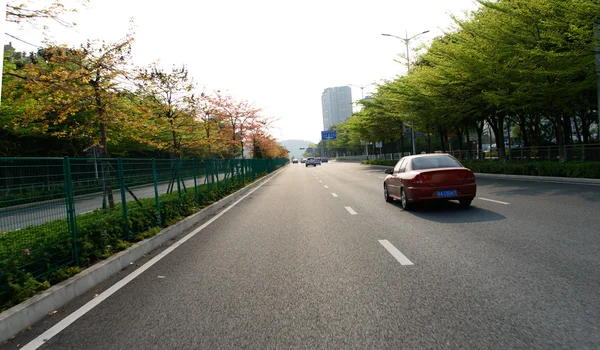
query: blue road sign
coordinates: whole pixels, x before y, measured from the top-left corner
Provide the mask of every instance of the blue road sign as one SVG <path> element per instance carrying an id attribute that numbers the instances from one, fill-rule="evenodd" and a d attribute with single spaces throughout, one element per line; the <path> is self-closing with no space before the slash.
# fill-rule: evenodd
<path id="1" fill-rule="evenodd" d="M 313 153 L 313 148 L 307 148 L 306 151 L 308 153 Z"/>
<path id="2" fill-rule="evenodd" d="M 322 131 L 322 140 L 336 140 L 336 132 L 335 130 L 332 130 L 328 131 Z"/>

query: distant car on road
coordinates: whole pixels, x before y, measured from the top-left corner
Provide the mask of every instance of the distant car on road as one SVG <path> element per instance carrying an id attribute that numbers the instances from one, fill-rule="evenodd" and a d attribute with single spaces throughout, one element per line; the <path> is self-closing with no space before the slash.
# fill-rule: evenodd
<path id="1" fill-rule="evenodd" d="M 302 158 L 301 163 L 306 163 L 307 159 L 308 158 Z"/>
<path id="2" fill-rule="evenodd" d="M 470 169 L 463 167 L 457 159 L 447 154 L 421 154 L 404 157 L 397 163 L 393 169 L 386 169 L 385 173 L 389 174 L 384 181 L 384 197 L 387 202 L 391 202 L 396 199 L 401 201 L 402 208 L 408 211 L 415 202 L 422 202 L 434 200 L 458 200 L 463 207 L 468 207 L 476 195 L 476 185 L 474 173 Z"/>
<path id="3" fill-rule="evenodd" d="M 293 159 L 292 162 L 294 164 L 298 164 L 298 159 Z"/>
<path id="4" fill-rule="evenodd" d="M 328 159 L 326 157 L 322 157 L 321 160 L 322 163 L 328 163 Z"/>
<path id="5" fill-rule="evenodd" d="M 320 160 L 317 160 L 319 159 L 312 157 L 308 157 L 306 161 L 306 167 L 308 167 L 310 165 L 314 166 L 321 165 Z"/>

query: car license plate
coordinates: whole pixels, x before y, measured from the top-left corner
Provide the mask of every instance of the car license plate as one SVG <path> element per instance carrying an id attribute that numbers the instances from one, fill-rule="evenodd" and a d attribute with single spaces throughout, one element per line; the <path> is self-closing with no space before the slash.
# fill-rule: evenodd
<path id="1" fill-rule="evenodd" d="M 443 191 L 437 191 L 437 196 L 440 197 L 454 197 L 457 195 L 457 191 L 455 190 L 447 190 Z"/>

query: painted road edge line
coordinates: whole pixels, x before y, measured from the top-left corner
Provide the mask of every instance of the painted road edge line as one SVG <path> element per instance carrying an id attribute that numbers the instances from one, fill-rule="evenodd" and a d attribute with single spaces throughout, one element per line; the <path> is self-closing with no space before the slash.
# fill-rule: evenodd
<path id="1" fill-rule="evenodd" d="M 476 197 L 476 199 L 478 199 L 491 202 L 497 203 L 505 205 L 510 205 L 510 203 L 494 200 L 480 197 Z"/>
<path id="2" fill-rule="evenodd" d="M 337 198 L 339 196 L 335 193 L 331 193 L 333 197 Z"/>
<path id="3" fill-rule="evenodd" d="M 352 215 L 357 215 L 357 211 L 356 213 L 351 207 L 347 206 L 344 208 Z"/>
<path id="4" fill-rule="evenodd" d="M 188 234 L 168 248 L 150 260 L 133 272 L 84 305 L 52 327 L 24 346 L 22 349 L 27 350 L 34 350 L 39 348 L 52 338 L 109 297 L 140 275 L 170 253 L 197 234 L 203 230 L 243 200 L 279 174 L 279 172 L 272 177 L 266 180 L 262 183 L 203 224 Z"/>
<path id="5" fill-rule="evenodd" d="M 387 240 L 378 240 L 381 245 L 402 265 L 415 265 L 405 256 L 393 245 Z"/>

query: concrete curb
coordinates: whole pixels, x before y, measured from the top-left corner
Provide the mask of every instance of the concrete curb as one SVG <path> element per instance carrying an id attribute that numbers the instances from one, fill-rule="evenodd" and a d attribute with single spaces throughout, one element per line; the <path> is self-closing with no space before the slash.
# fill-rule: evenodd
<path id="1" fill-rule="evenodd" d="M 60 308 L 72 300 L 88 291 L 95 286 L 118 272 L 143 256 L 180 234 L 193 227 L 202 220 L 214 214 L 224 207 L 234 202 L 251 190 L 278 173 L 286 167 L 284 166 L 262 178 L 177 223 L 161 231 L 157 235 L 137 243 L 126 250 L 120 252 L 105 260 L 94 265 L 80 273 L 56 285 L 20 304 L 0 313 L 0 343 L 17 334 L 22 330 L 34 324 L 45 317 L 49 313 Z"/>
<path id="2" fill-rule="evenodd" d="M 540 182 L 556 182 L 570 184 L 600 184 L 600 179 L 582 178 L 551 177 L 543 176 L 512 175 L 506 174 L 475 173 L 475 176 L 481 178 L 499 179 L 514 180 L 529 181 Z M 375 165 L 363 164 L 366 166 L 379 168 L 383 169 L 388 168 L 393 168 L 393 166 Z"/>

